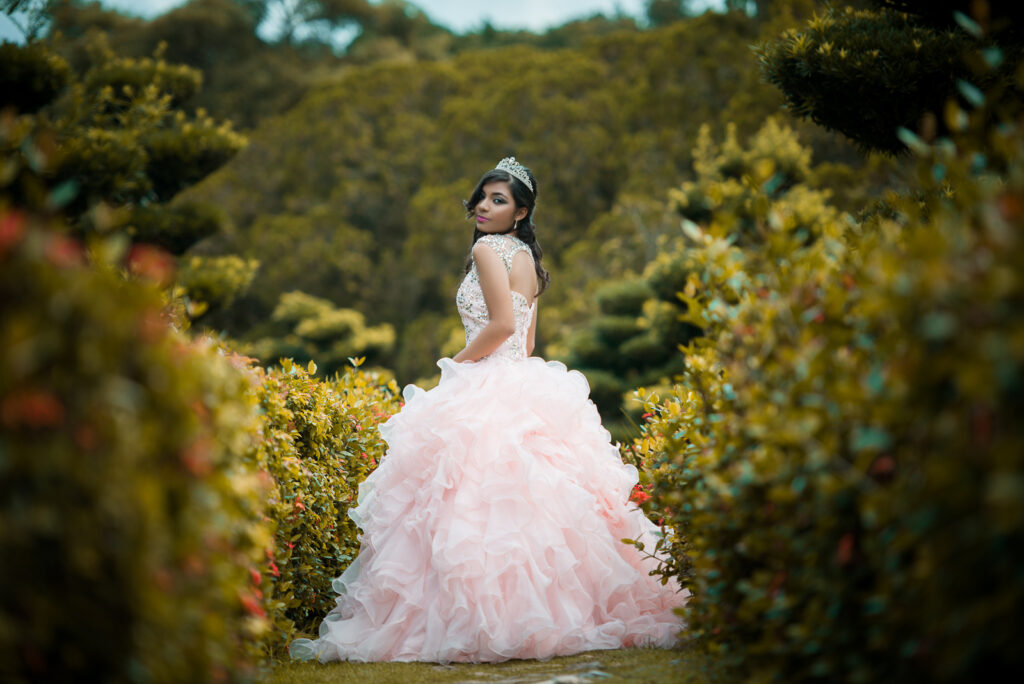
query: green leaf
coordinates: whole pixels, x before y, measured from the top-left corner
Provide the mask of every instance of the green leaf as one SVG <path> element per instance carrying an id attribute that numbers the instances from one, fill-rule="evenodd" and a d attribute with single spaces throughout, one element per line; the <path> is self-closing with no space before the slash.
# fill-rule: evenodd
<path id="1" fill-rule="evenodd" d="M 870 427 L 857 427 L 853 433 L 851 447 L 855 452 L 868 451 L 866 450 L 879 451 L 887 448 L 892 444 L 892 439 L 888 432 L 880 428 Z"/>
<path id="2" fill-rule="evenodd" d="M 922 155 L 926 155 L 930 150 L 929 146 L 914 133 L 905 127 L 901 127 L 897 129 L 897 137 L 910 149 L 916 153 Z"/>
<path id="3" fill-rule="evenodd" d="M 958 79 L 956 83 L 958 90 L 969 103 L 976 107 L 980 107 L 984 105 L 985 101 L 985 95 L 978 87 L 963 79 Z"/>
<path id="4" fill-rule="evenodd" d="M 76 179 L 70 179 L 58 185 L 51 191 L 47 201 L 48 205 L 54 209 L 60 209 L 64 207 L 74 199 L 79 193 L 80 185 Z"/>
<path id="5" fill-rule="evenodd" d="M 955 11 L 953 14 L 955 20 L 959 26 L 972 36 L 976 38 L 981 38 L 984 33 L 982 27 L 970 17 L 960 11 Z"/>

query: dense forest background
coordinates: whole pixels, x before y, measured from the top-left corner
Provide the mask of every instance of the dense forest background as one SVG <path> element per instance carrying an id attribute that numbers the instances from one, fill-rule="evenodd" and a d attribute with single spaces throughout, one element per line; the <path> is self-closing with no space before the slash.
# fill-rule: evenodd
<path id="1" fill-rule="evenodd" d="M 103 44 L 106 58 L 153 58 L 201 70 L 202 86 L 176 104 L 184 111 L 203 110 L 217 120 L 229 120 L 249 139 L 245 148 L 219 170 L 173 199 L 172 206 L 216 206 L 217 227 L 182 253 L 180 279 L 197 303 L 194 324 L 229 336 L 268 364 L 282 356 L 316 361 L 327 374 L 345 365 L 348 357 L 367 356 L 371 364 L 393 369 L 400 382 L 431 382 L 436 359 L 461 349 L 461 327 L 452 302 L 472 232 L 461 205 L 478 177 L 504 155 L 513 155 L 532 167 L 540 182 L 537 227 L 554 281 L 541 306 L 539 354 L 568 361 L 586 371 L 607 419 L 619 420 L 619 397 L 639 382 L 652 383 L 674 370 L 656 362 L 632 377 L 585 350 L 616 343 L 632 332 L 611 321 L 598 336 L 585 324 L 601 314 L 596 295 L 602 287 L 636 279 L 679 230 L 679 214 L 668 201 L 669 191 L 696 177 L 692 165 L 700 125 L 710 121 L 713 138 L 731 127 L 741 141 L 782 111 L 782 96 L 762 79 L 751 46 L 810 15 L 815 2 L 766 2 L 689 17 L 685 3 L 650 3 L 647 21 L 599 15 L 538 34 L 483 29 L 457 36 L 401 2 L 328 5 L 282 28 L 275 43 L 260 38 L 256 30 L 270 3 L 196 0 L 153 20 L 130 18 L 91 3 L 59 2 L 49 29 L 52 43 L 79 74 L 93 67 Z M 891 179 L 891 160 L 866 157 L 840 136 L 808 124 L 789 122 L 815 161 L 803 183 L 841 188 L 833 202 L 840 208 L 858 207 L 872 188 Z M 342 51 L 331 45 L 328 28 L 356 24 L 359 36 Z"/>

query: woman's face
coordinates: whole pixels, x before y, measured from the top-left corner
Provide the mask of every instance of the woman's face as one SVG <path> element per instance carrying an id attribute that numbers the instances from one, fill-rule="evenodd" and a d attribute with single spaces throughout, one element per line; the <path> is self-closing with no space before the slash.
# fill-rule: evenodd
<path id="1" fill-rule="evenodd" d="M 476 226 L 480 231 L 488 233 L 504 233 L 511 229 L 517 220 L 522 220 L 529 213 L 526 207 L 517 208 L 514 202 L 510 185 L 507 181 L 493 181 L 483 186 L 483 197 L 474 208 Z"/>

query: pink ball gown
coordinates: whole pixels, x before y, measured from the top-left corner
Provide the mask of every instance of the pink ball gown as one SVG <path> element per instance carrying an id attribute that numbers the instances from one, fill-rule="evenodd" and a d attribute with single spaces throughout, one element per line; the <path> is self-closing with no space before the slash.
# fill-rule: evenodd
<path id="1" fill-rule="evenodd" d="M 377 469 L 360 486 L 357 506 L 348 512 L 362 531 L 360 555 L 332 585 L 340 597 L 321 625 L 319 638 L 294 640 L 289 651 L 295 659 L 376 661 L 494 662 L 517 658 L 543 659 L 589 650 L 644 645 L 673 646 L 683 623 L 672 611 L 686 600 L 675 582 L 664 585 L 648 574 L 654 562 L 620 539 L 638 537 L 654 548 L 656 528 L 628 498 L 639 477 L 634 467 L 623 463 L 591 400 L 585 376 L 560 364 L 525 355 L 526 336 L 535 306 L 513 291 L 515 333 L 489 356 L 473 364 L 440 359 L 441 382 L 432 390 L 406 386 L 404 408 L 380 427 L 389 448 Z M 474 264 L 459 288 L 457 302 L 469 342 L 486 325 L 487 311 Z M 486 235 L 479 239 L 496 251 L 509 269 L 514 253 L 530 248 L 512 236 Z"/>

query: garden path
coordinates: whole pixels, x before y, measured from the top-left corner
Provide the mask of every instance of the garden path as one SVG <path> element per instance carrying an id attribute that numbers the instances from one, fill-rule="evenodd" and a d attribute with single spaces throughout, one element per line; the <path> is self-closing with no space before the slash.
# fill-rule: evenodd
<path id="1" fill-rule="evenodd" d="M 717 680 L 710 671 L 711 662 L 706 656 L 685 650 L 623 649 L 611 651 L 595 651 L 546 661 L 518 660 L 495 664 L 373 663 L 334 663 L 330 664 L 282 662 L 267 674 L 260 684 L 337 684 L 341 682 L 357 682 L 363 684 L 447 683 L 456 684 L 581 684 L 625 682 L 632 684 L 704 684 Z"/>

